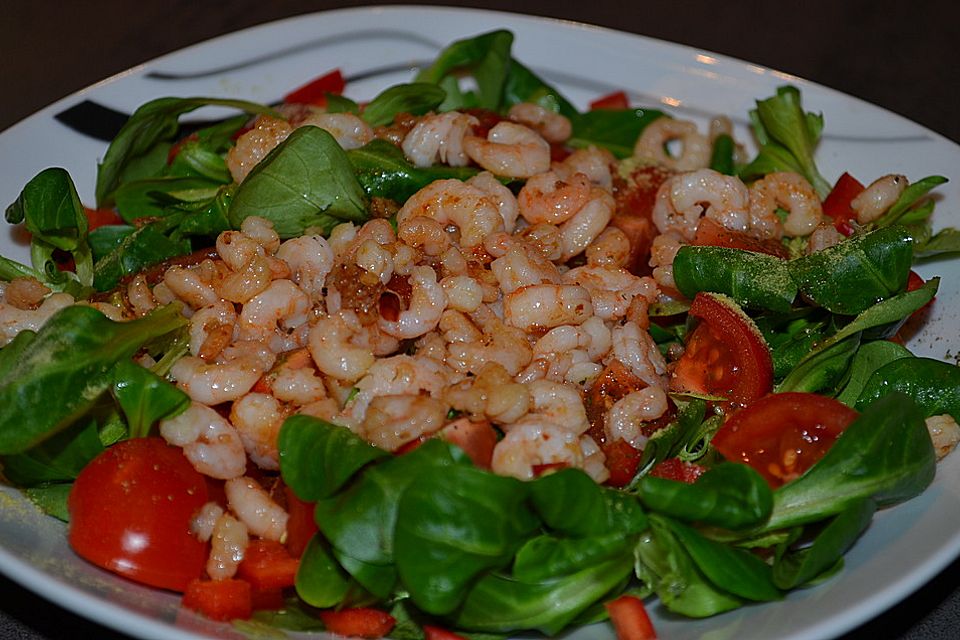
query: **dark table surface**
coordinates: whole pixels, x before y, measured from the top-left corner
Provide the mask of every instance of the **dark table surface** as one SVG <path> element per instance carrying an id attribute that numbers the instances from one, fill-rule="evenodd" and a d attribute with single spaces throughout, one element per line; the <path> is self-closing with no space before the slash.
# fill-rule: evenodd
<path id="1" fill-rule="evenodd" d="M 735 3 L 711 1 L 649 3 L 596 0 L 574 3 L 552 0 L 513 2 L 491 0 L 478 2 L 419 2 L 515 11 L 596 24 L 702 48 L 781 70 L 857 96 L 914 120 L 956 141 L 960 141 L 960 115 L 956 107 L 960 73 L 954 2 L 946 0 L 910 3 L 876 0 Z M 293 0 L 236 0 L 218 3 L 189 0 L 89 0 L 82 2 L 6 2 L 0 14 L 0 56 L 4 93 L 0 106 L 0 130 L 54 101 L 103 78 L 161 55 L 224 33 L 296 14 L 372 3 Z M 960 562 L 955 562 L 912 596 L 844 638 L 848 640 L 875 638 L 922 640 L 960 637 Z M 76 616 L 0 577 L 0 637 L 32 640 L 79 638 L 121 639 L 126 637 Z"/>

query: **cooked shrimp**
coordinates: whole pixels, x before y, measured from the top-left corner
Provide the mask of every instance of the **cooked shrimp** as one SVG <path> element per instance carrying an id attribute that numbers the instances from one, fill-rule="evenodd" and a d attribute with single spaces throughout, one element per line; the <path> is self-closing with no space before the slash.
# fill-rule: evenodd
<path id="1" fill-rule="evenodd" d="M 510 373 L 499 363 L 489 362 L 473 377 L 469 377 L 445 390 L 444 399 L 453 409 L 470 413 L 474 420 L 487 419 L 496 424 L 512 424 L 528 413 L 531 403 L 529 389 L 524 385 L 514 382 Z"/>
<path id="2" fill-rule="evenodd" d="M 845 239 L 845 236 L 838 231 L 833 223 L 829 218 L 825 218 L 825 220 L 818 225 L 810 235 L 808 240 L 807 253 L 811 254 L 836 245 Z"/>
<path id="3" fill-rule="evenodd" d="M 650 160 L 667 167 L 681 171 L 690 171 L 705 168 L 709 163 L 712 150 L 708 139 L 698 132 L 696 123 L 664 117 L 660 117 L 645 127 L 635 145 L 633 155 L 640 158 Z M 679 142 L 682 146 L 681 152 L 675 156 L 669 154 L 667 150 L 671 142 Z"/>
<path id="4" fill-rule="evenodd" d="M 219 234 L 216 240 L 217 253 L 230 269 L 234 271 L 241 271 L 254 257 L 266 255 L 263 247 L 254 239 L 240 231 L 228 230 Z"/>
<path id="5" fill-rule="evenodd" d="M 196 470 L 202 474 L 219 479 L 228 479 L 237 477 L 243 474 L 246 468 L 246 454 L 240 438 L 233 426 L 217 412 L 204 404 L 193 402 L 184 412 L 172 418 L 161 421 L 159 425 L 160 435 L 170 444 L 182 448 L 185 456 Z"/>
<path id="6" fill-rule="evenodd" d="M 451 166 L 466 166 L 470 160 L 463 148 L 464 136 L 474 133 L 472 128 L 480 124 L 476 117 L 455 111 L 421 117 L 404 138 L 401 147 L 406 157 L 417 167 L 429 167 L 439 162 Z"/>
<path id="7" fill-rule="evenodd" d="M 190 530 L 200 541 L 205 542 L 209 541 L 213 535 L 217 522 L 224 513 L 224 509 L 220 505 L 213 501 L 205 503 L 198 512 L 191 518 L 190 525 Z"/>
<path id="8" fill-rule="evenodd" d="M 477 374 L 489 363 L 496 363 L 504 367 L 511 375 L 515 375 L 530 362 L 532 351 L 522 331 L 504 324 L 500 319 L 491 313 L 491 317 L 485 317 L 484 304 L 475 312 L 467 315 L 457 311 L 446 311 L 441 319 L 440 329 L 447 344 L 446 364 L 461 373 L 469 372 Z"/>
<path id="9" fill-rule="evenodd" d="M 38 331 L 57 311 L 74 304 L 74 298 L 68 293 L 53 293 L 45 298 L 37 309 L 21 309 L 5 302 L 0 302 L 0 346 L 4 346 L 14 339 L 18 333 L 24 330 Z"/>
<path id="10" fill-rule="evenodd" d="M 408 339 L 420 336 L 436 327 L 447 302 L 443 287 L 437 282 L 436 275 L 432 268 L 426 266 L 414 267 L 410 278 L 412 291 L 408 309 L 400 312 L 396 320 L 389 320 L 381 316 L 377 323 L 383 332 L 400 339 Z"/>
<path id="11" fill-rule="evenodd" d="M 582 173 L 586 175 L 592 184 L 607 190 L 612 190 L 613 180 L 612 168 L 616 166 L 617 160 L 608 150 L 592 146 L 586 148 L 575 150 L 561 162 L 552 164 L 552 170 L 565 179 L 576 173 Z"/>
<path id="12" fill-rule="evenodd" d="M 227 152 L 226 163 L 231 175 L 236 183 L 242 182 L 249 173 L 267 154 L 288 137 L 293 130 L 292 126 L 286 121 L 269 116 L 261 115 L 255 120 L 253 128 L 240 136 L 233 147 Z"/>
<path id="13" fill-rule="evenodd" d="M 590 200 L 571 218 L 560 226 L 562 254 L 560 260 L 564 262 L 584 251 L 600 234 L 607 226 L 613 215 L 616 205 L 612 195 L 600 188 L 592 188 Z"/>
<path id="14" fill-rule="evenodd" d="M 249 391 L 261 376 L 273 366 L 276 356 L 268 347 L 257 342 L 242 341 L 225 348 L 214 362 L 208 362 L 198 357 L 192 356 L 184 356 L 172 365 L 170 373 L 179 388 L 186 392 L 193 400 L 209 405 L 235 400 Z"/>
<path id="15" fill-rule="evenodd" d="M 316 299 L 322 294 L 325 278 L 333 267 L 334 257 L 333 251 L 327 240 L 319 235 L 305 235 L 287 240 L 280 245 L 276 252 L 276 257 L 287 263 L 292 271 L 292 279 L 300 288 L 312 298 Z"/>
<path id="16" fill-rule="evenodd" d="M 208 361 L 217 357 L 233 340 L 237 316 L 234 305 L 222 300 L 196 311 L 191 317 L 189 323 L 189 348 L 192 355 Z"/>
<path id="17" fill-rule="evenodd" d="M 449 308 L 467 312 L 475 311 L 483 302 L 483 289 L 479 282 L 468 276 L 449 276 L 442 279 L 440 284 L 446 296 Z"/>
<path id="18" fill-rule="evenodd" d="M 570 120 L 563 115 L 534 103 L 519 103 L 512 106 L 508 113 L 508 119 L 536 130 L 546 141 L 553 143 L 561 143 L 566 141 L 572 133 L 572 126 Z"/>
<path id="19" fill-rule="evenodd" d="M 144 274 L 140 273 L 133 277 L 127 287 L 127 300 L 137 317 L 145 316 L 158 306 L 158 302 L 154 296 Z"/>
<path id="20" fill-rule="evenodd" d="M 618 360 L 629 368 L 631 372 L 650 386 L 666 388 L 666 363 L 656 344 L 647 331 L 641 329 L 633 322 L 628 322 L 612 330 L 612 350 L 604 360 L 605 365 L 614 358 Z"/>
<path id="21" fill-rule="evenodd" d="M 566 384 L 545 380 L 538 380 L 529 384 L 528 388 L 532 401 L 531 414 L 536 414 L 565 429 L 577 434 L 585 432 L 590 426 L 585 411 L 582 398 L 575 388 Z"/>
<path id="22" fill-rule="evenodd" d="M 241 339 L 267 341 L 278 336 L 278 331 L 290 330 L 300 326 L 307 322 L 312 305 L 306 293 L 290 280 L 282 279 L 272 281 L 266 289 L 248 301 L 243 307 L 238 319 L 238 334 Z M 275 342 L 272 346 L 275 352 L 287 350 L 283 348 L 277 349 Z"/>
<path id="23" fill-rule="evenodd" d="M 941 460 L 947 455 L 952 452 L 960 441 L 960 427 L 950 414 L 932 416 L 926 419 L 926 425 L 932 440 L 938 461 Z"/>
<path id="24" fill-rule="evenodd" d="M 261 487 L 257 481 L 249 477 L 244 476 L 230 479 L 224 484 L 224 488 L 229 507 L 241 522 L 246 525 L 249 531 L 264 539 L 280 541 L 285 537 L 287 522 L 289 517 L 286 511 L 270 498 L 266 491 Z"/>
<path id="25" fill-rule="evenodd" d="M 51 292 L 49 288 L 34 277 L 17 277 L 5 283 L 0 300 L 5 303 L 22 310 L 32 310 L 37 308 Z"/>
<path id="26" fill-rule="evenodd" d="M 520 288 L 504 298 L 504 319 L 506 323 L 526 331 L 537 329 L 546 329 L 565 324 L 581 324 L 594 313 L 589 291 L 577 285 L 538 284 Z"/>
<path id="27" fill-rule="evenodd" d="M 373 129 L 363 120 L 354 114 L 346 113 L 327 113 L 314 111 L 298 126 L 316 126 L 330 133 L 341 147 L 347 150 L 362 147 L 373 139 L 374 135 Z"/>
<path id="28" fill-rule="evenodd" d="M 467 184 L 478 188 L 485 193 L 495 203 L 503 221 L 506 232 L 512 233 L 516 225 L 516 221 L 519 214 L 519 206 L 516 197 L 513 192 L 488 171 L 484 171 L 467 180 Z"/>
<path id="29" fill-rule="evenodd" d="M 248 527 L 228 513 L 222 513 L 217 520 L 213 528 L 210 539 L 211 548 L 206 565 L 206 573 L 212 580 L 225 580 L 233 577 L 244 557 L 246 549 L 249 543 Z"/>
<path id="30" fill-rule="evenodd" d="M 744 184 L 736 177 L 724 175 L 710 169 L 700 170 L 676 175 L 664 182 L 658 190 L 652 213 L 653 221 L 661 233 L 675 232 L 688 242 L 693 239 L 701 217 L 705 215 L 715 220 L 728 229 L 743 231 L 750 229 L 751 220 L 747 210 L 750 204 L 750 194 Z"/>
<path id="31" fill-rule="evenodd" d="M 272 255 L 276 253 L 280 245 L 280 239 L 279 235 L 274 228 L 273 222 L 265 218 L 258 216 L 248 216 L 241 223 L 240 228 L 241 232 L 261 245 L 267 255 Z"/>
<path id="32" fill-rule="evenodd" d="M 417 395 L 425 391 L 432 397 L 440 397 L 444 388 L 449 382 L 449 370 L 440 362 L 428 358 L 403 355 L 398 355 L 378 360 L 370 367 L 365 376 L 355 384 L 356 392 L 347 404 L 339 417 L 343 423 L 352 428 L 357 428 L 363 421 L 371 401 L 377 396 L 390 395 Z"/>
<path id="33" fill-rule="evenodd" d="M 672 265 L 678 251 L 685 243 L 679 233 L 672 231 L 663 233 L 655 237 L 652 243 L 649 264 L 653 269 L 652 276 L 657 284 L 662 287 L 676 288 Z"/>
<path id="34" fill-rule="evenodd" d="M 373 398 L 368 407 L 360 431 L 361 435 L 369 442 L 385 450 L 393 451 L 423 435 L 436 432 L 445 424 L 448 406 L 438 399 L 420 395 L 386 395 Z"/>
<path id="35" fill-rule="evenodd" d="M 604 429 L 608 443 L 621 439 L 625 440 L 635 448 L 642 450 L 646 444 L 648 438 L 641 433 L 641 423 L 656 420 L 665 414 L 668 408 L 668 399 L 664 390 L 656 386 L 650 386 L 631 392 L 616 402 L 608 411 L 604 420 Z"/>
<path id="36" fill-rule="evenodd" d="M 389 249 L 370 239 L 366 239 L 358 246 L 354 256 L 354 263 L 366 272 L 361 277 L 362 282 L 377 281 L 384 285 L 388 283 L 394 274 L 394 267 L 393 256 Z"/>
<path id="37" fill-rule="evenodd" d="M 630 258 L 631 248 L 629 239 L 623 231 L 613 226 L 608 226 L 595 240 L 588 245 L 585 251 L 588 265 L 592 266 L 613 267 L 623 267 Z"/>
<path id="38" fill-rule="evenodd" d="M 503 230 L 504 223 L 496 204 L 487 193 L 475 186 L 453 179 L 435 181 L 411 196 L 397 214 L 396 218 L 398 227 L 415 216 L 423 216 L 434 219 L 442 225 L 453 224 L 459 228 L 461 245 L 465 247 L 474 247 L 480 245 L 487 234 Z"/>
<path id="39" fill-rule="evenodd" d="M 877 179 L 851 201 L 850 206 L 857 214 L 857 221 L 862 225 L 881 217 L 899 198 L 908 185 L 908 179 L 902 175 L 890 174 Z"/>
<path id="40" fill-rule="evenodd" d="M 212 305 L 221 300 L 220 296 L 214 288 L 212 284 L 204 279 L 199 267 L 186 267 L 174 266 L 166 271 L 163 278 L 163 282 L 172 294 L 194 309 Z"/>
<path id="41" fill-rule="evenodd" d="M 543 284 L 559 284 L 561 280 L 561 275 L 556 265 L 542 256 L 542 254 L 528 244 L 510 237 L 509 247 L 505 253 L 490 263 L 490 269 L 496 277 L 503 295 L 508 295 L 522 287 Z"/>
<path id="42" fill-rule="evenodd" d="M 350 341 L 351 336 L 360 330 L 356 315 L 351 312 L 340 312 L 340 313 L 320 318 L 310 330 L 308 341 L 309 350 L 319 370 L 325 374 L 337 379 L 350 381 L 360 379 L 375 362 L 374 354 L 370 348 L 353 345 Z"/>
<path id="43" fill-rule="evenodd" d="M 468 156 L 481 167 L 497 175 L 515 178 L 527 178 L 548 170 L 550 166 L 550 144 L 536 132 L 522 125 L 506 121 L 502 121 L 490 129 L 486 139 L 469 135 L 464 138 L 464 148 Z"/>
<path id="44" fill-rule="evenodd" d="M 524 480 L 532 479 L 535 475 L 535 468 L 544 465 L 558 464 L 576 468 L 583 468 L 584 456 L 579 435 L 549 421 L 539 416 L 527 416 L 509 427 L 505 436 L 495 445 L 491 467 L 496 474 L 511 476 Z"/>
<path id="45" fill-rule="evenodd" d="M 821 202 L 813 188 L 806 179 L 798 174 L 790 172 L 779 172 L 769 174 L 752 184 L 750 188 L 750 227 L 759 238 L 778 238 L 780 222 L 775 212 L 778 207 L 790 211 L 782 226 L 783 232 L 792 237 L 809 235 L 820 223 L 823 218 Z"/>
<path id="46" fill-rule="evenodd" d="M 521 189 L 517 199 L 520 215 L 528 222 L 534 224 L 543 222 L 557 225 L 570 219 L 590 201 L 592 188 L 589 178 L 584 173 L 575 173 L 567 179 L 562 179 L 554 171 L 548 171 L 529 178 Z"/>
<path id="47" fill-rule="evenodd" d="M 262 469 L 273 470 L 279 469 L 279 456 L 277 446 L 277 437 L 283 421 L 289 413 L 274 396 L 262 393 L 248 393 L 233 403 L 230 412 L 230 421 L 236 430 L 251 461 Z"/>
<path id="48" fill-rule="evenodd" d="M 563 283 L 581 285 L 590 293 L 594 314 L 605 320 L 614 320 L 625 316 L 635 296 L 643 296 L 649 302 L 654 302 L 659 294 L 658 288 L 652 278 L 635 276 L 623 268 L 613 267 L 584 266 L 572 269 L 563 275 Z"/>

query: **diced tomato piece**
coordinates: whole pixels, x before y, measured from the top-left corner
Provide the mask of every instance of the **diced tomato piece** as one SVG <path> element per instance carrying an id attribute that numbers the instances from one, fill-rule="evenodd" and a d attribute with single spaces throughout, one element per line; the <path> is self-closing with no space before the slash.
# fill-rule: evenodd
<path id="1" fill-rule="evenodd" d="M 286 604 L 283 593 L 283 589 L 279 588 L 275 588 L 258 590 L 251 587 L 251 597 L 252 609 L 255 611 L 263 611 L 278 610 L 284 608 Z"/>
<path id="2" fill-rule="evenodd" d="M 568 468 L 569 464 L 565 462 L 554 462 L 552 463 L 534 464 L 531 468 L 534 477 L 539 477 L 563 469 Z"/>
<path id="3" fill-rule="evenodd" d="M 604 605 L 610 617 L 618 640 L 656 640 L 657 635 L 642 600 L 634 596 L 624 595 Z"/>
<path id="4" fill-rule="evenodd" d="M 243 579 L 250 583 L 253 588 L 260 590 L 289 587 L 294 585 L 296 574 L 299 564 L 299 560 L 291 556 L 285 546 L 279 542 L 270 540 L 260 539 L 250 541 L 247 547 L 243 559 L 238 568 L 238 577 Z"/>
<path id="5" fill-rule="evenodd" d="M 386 636 L 396 624 L 396 620 L 389 614 L 381 610 L 370 608 L 350 608 L 337 611 L 329 610 L 319 612 L 319 616 L 330 633 L 346 636 L 374 639 Z"/>
<path id="6" fill-rule="evenodd" d="M 299 498 L 289 486 L 284 486 L 288 514 L 286 548 L 290 555 L 295 558 L 301 557 L 307 545 L 316 533 L 318 529 L 314 516 L 314 503 L 305 501 Z"/>
<path id="7" fill-rule="evenodd" d="M 767 254 L 785 259 L 789 257 L 789 253 L 786 247 L 780 242 L 772 239 L 766 240 L 759 239 L 740 232 L 729 230 L 710 218 L 704 218 L 700 221 L 692 244 L 702 246 L 713 246 L 737 249 Z"/>
<path id="8" fill-rule="evenodd" d="M 837 400 L 811 393 L 789 392 L 769 395 L 754 402 L 742 410 L 731 415 L 713 437 L 712 444 L 726 459 L 748 464 L 755 469 L 775 488 L 800 476 L 823 456 L 841 434 L 858 416 L 857 412 Z"/>
<path id="9" fill-rule="evenodd" d="M 461 418 L 440 429 L 440 437 L 447 441 L 461 448 L 471 459 L 475 466 L 489 470 L 492 461 L 493 451 L 498 439 L 497 433 L 488 421 L 473 421 L 468 418 Z"/>
<path id="10" fill-rule="evenodd" d="M 635 448 L 625 440 L 619 439 L 612 442 L 606 442 L 601 447 L 606 457 L 605 463 L 609 471 L 610 475 L 606 483 L 614 487 L 623 487 L 630 483 L 637 472 L 642 455 L 642 451 Z"/>
<path id="11" fill-rule="evenodd" d="M 625 92 L 621 90 L 603 96 L 589 103 L 589 110 L 605 110 L 628 109 L 630 106 L 628 97 Z"/>
<path id="12" fill-rule="evenodd" d="M 824 213 L 833 219 L 835 228 L 846 236 L 853 235 L 854 229 L 851 222 L 857 219 L 857 215 L 851 205 L 852 200 L 864 191 L 865 187 L 850 174 L 845 172 L 840 177 L 823 203 L 822 208 Z"/>
<path id="13" fill-rule="evenodd" d="M 85 211 L 88 223 L 88 231 L 91 231 L 102 226 L 117 225 L 121 225 L 125 224 L 122 218 L 113 209 L 94 209 L 85 207 Z"/>
<path id="14" fill-rule="evenodd" d="M 249 619 L 252 613 L 252 590 L 250 584 L 240 579 L 207 580 L 195 579 L 187 585 L 182 602 L 184 607 L 198 612 L 211 619 L 221 621 L 227 621 L 237 619 Z"/>
<path id="15" fill-rule="evenodd" d="M 649 473 L 650 476 L 683 482 L 689 484 L 695 482 L 707 469 L 703 466 L 676 458 L 670 458 L 660 462 L 651 469 Z"/>
<path id="16" fill-rule="evenodd" d="M 626 180 L 618 176 L 614 180 L 614 193 L 616 208 L 610 224 L 624 232 L 630 242 L 630 254 L 624 267 L 636 275 L 649 275 L 652 270 L 649 265 L 650 251 L 653 240 L 659 233 L 652 219 L 652 213 L 659 187 L 674 174 L 671 170 L 659 166 L 651 165 L 635 169 Z"/>
<path id="17" fill-rule="evenodd" d="M 199 135 L 195 132 L 194 132 L 174 143 L 169 149 L 167 157 L 167 166 L 172 165 L 174 161 L 179 154 L 182 148 L 186 143 L 199 140 Z"/>
<path id="18" fill-rule="evenodd" d="M 284 96 L 283 101 L 289 104 L 310 104 L 318 106 L 325 106 L 327 102 L 326 94 L 341 95 L 345 87 L 345 81 L 339 68 L 330 72 L 311 81 Z"/>
<path id="19" fill-rule="evenodd" d="M 684 353 L 677 362 L 672 373 L 670 385 L 674 391 L 720 396 L 736 404 L 745 406 L 772 391 L 773 365 L 768 346 L 753 321 L 729 298 L 702 291 L 695 296 L 689 312 L 690 316 L 699 319 L 700 323 L 687 337 Z"/>
<path id="20" fill-rule="evenodd" d="M 432 625 L 423 625 L 423 631 L 425 636 L 425 640 L 467 640 L 462 636 L 457 634 L 444 628 Z"/>

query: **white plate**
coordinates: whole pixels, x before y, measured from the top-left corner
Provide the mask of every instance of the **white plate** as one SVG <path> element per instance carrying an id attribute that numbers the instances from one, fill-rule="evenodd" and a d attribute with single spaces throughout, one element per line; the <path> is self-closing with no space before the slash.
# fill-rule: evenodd
<path id="1" fill-rule="evenodd" d="M 85 99 L 128 113 L 144 102 L 159 96 L 229 96 L 271 102 L 305 81 L 337 66 L 350 78 L 393 65 L 394 71 L 376 73 L 348 85 L 349 96 L 366 100 L 386 86 L 411 79 L 414 64 L 431 59 L 449 41 L 503 27 L 515 32 L 514 56 L 556 85 L 579 106 L 606 92 L 625 88 L 637 101 L 704 122 L 715 113 L 734 117 L 739 139 L 749 139 L 744 118 L 756 98 L 766 97 L 786 81 L 801 87 L 806 109 L 825 113 L 826 128 L 816 156 L 822 173 L 831 181 L 846 169 L 866 181 L 893 171 L 915 179 L 932 174 L 947 175 L 952 181 L 939 189 L 938 226 L 960 226 L 960 177 L 960 148 L 940 135 L 867 103 L 775 71 L 690 48 L 584 25 L 484 11 L 393 7 L 340 10 L 289 19 L 232 34 L 171 54 L 109 79 L 55 103 L 0 135 L 0 202 L 11 203 L 28 180 L 44 167 L 63 166 L 69 170 L 85 203 L 92 204 L 96 165 L 107 145 L 63 127 L 53 116 Z M 752 606 L 702 621 L 681 620 L 668 615 L 656 604 L 652 608 L 658 633 L 667 639 L 827 638 L 839 635 L 894 605 L 950 563 L 960 553 L 960 453 L 941 464 L 934 485 L 916 500 L 882 513 L 847 556 L 844 572 L 820 587 L 792 593 L 782 603 Z M 178 611 L 176 595 L 144 588 L 90 566 L 71 555 L 60 523 L 41 515 L 13 489 L 0 486 L 0 569 L 14 580 L 62 606 L 128 634 L 146 638 L 180 639 L 219 636 L 238 637 L 227 625 L 217 625 Z M 960 315 L 960 265 L 943 263 L 921 266 L 921 276 L 944 275 L 931 324 L 910 344 L 917 354 L 952 360 L 960 349 L 960 336 L 949 320 Z M 4 228 L 0 240 L 2 254 L 27 261 L 27 250 Z M 573 633 L 575 640 L 612 637 L 608 625 L 596 625 Z M 197 118 L 218 114 L 209 110 L 195 114 Z"/>

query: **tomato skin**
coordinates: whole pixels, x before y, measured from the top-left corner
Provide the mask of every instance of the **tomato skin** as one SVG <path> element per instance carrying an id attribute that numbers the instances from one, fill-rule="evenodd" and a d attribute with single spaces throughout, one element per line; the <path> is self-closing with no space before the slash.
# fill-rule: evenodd
<path id="1" fill-rule="evenodd" d="M 283 102 L 290 104 L 310 104 L 318 106 L 326 106 L 327 101 L 326 94 L 341 95 L 345 87 L 345 81 L 339 68 L 334 70 L 311 81 L 284 96 Z"/>
<path id="2" fill-rule="evenodd" d="M 715 221 L 709 218 L 700 219 L 692 245 L 713 246 L 737 249 L 766 254 L 785 259 L 789 257 L 789 252 L 783 244 L 775 240 L 763 240 L 738 232 L 727 229 Z"/>
<path id="3" fill-rule="evenodd" d="M 613 442 L 608 442 L 603 445 L 602 449 L 606 457 L 606 465 L 610 474 L 606 484 L 613 487 L 626 487 L 637 473 L 642 455 L 642 451 L 635 448 L 625 440 L 619 439 Z"/>
<path id="4" fill-rule="evenodd" d="M 649 264 L 650 252 L 653 240 L 659 233 L 652 219 L 652 213 L 659 187 L 675 173 L 670 170 L 656 165 L 648 165 L 636 169 L 625 179 L 616 174 L 614 180 L 615 213 L 611 220 L 610 224 L 624 232 L 630 243 L 630 254 L 624 267 L 632 273 L 642 276 L 651 274 L 652 270 Z"/>
<path id="5" fill-rule="evenodd" d="M 318 614 L 329 632 L 340 635 L 373 639 L 380 638 L 388 634 L 396 624 L 396 620 L 386 612 L 371 608 L 349 608 L 336 611 L 330 610 L 322 611 Z"/>
<path id="6" fill-rule="evenodd" d="M 657 635 L 642 600 L 634 596 L 624 595 L 612 601 L 604 604 L 616 632 L 617 640 L 656 640 Z"/>
<path id="7" fill-rule="evenodd" d="M 676 458 L 670 458 L 660 462 L 650 470 L 649 475 L 655 477 L 678 481 L 690 484 L 696 481 L 701 475 L 707 471 L 706 467 Z"/>
<path id="8" fill-rule="evenodd" d="M 753 321 L 740 310 L 736 303 L 725 296 L 700 291 L 695 297 L 689 312 L 690 316 L 700 319 L 700 323 L 687 338 L 684 352 L 672 372 L 670 384 L 672 390 L 720 396 L 738 405 L 747 405 L 770 392 L 773 384 L 773 364 L 769 349 Z"/>
<path id="9" fill-rule="evenodd" d="M 284 491 L 288 512 L 286 548 L 290 555 L 295 558 L 301 557 L 307 545 L 318 529 L 314 516 L 315 503 L 304 501 L 297 496 L 289 486 L 285 486 Z"/>
<path id="10" fill-rule="evenodd" d="M 249 582 L 254 589 L 262 591 L 286 588 L 294 585 L 296 575 L 300 560 L 291 556 L 284 545 L 276 541 L 260 539 L 250 541 L 244 553 L 244 557 L 238 568 L 237 577 Z"/>
<path id="11" fill-rule="evenodd" d="M 821 458 L 844 430 L 860 415 L 854 410 L 834 399 L 812 393 L 787 392 L 766 396 L 730 416 L 713 437 L 712 444 L 728 460 L 746 463 L 756 469 L 774 489 L 801 475 Z"/>
<path id="12" fill-rule="evenodd" d="M 444 628 L 432 625 L 424 625 L 423 629 L 425 640 L 467 640 L 462 636 L 457 634 Z"/>
<path id="13" fill-rule="evenodd" d="M 178 448 L 167 445 L 161 438 L 138 438 L 120 442 L 100 454 L 79 473 L 68 498 L 70 517 L 69 542 L 76 553 L 92 563 L 141 583 L 175 591 L 183 591 L 191 580 L 200 576 L 206 564 L 207 546 L 190 532 L 190 519 L 208 499 L 207 486 L 203 476 L 196 471 Z"/>
<path id="14" fill-rule="evenodd" d="M 249 619 L 252 614 L 252 589 L 250 584 L 242 580 L 236 579 L 213 580 L 205 579 L 194 579 L 186 587 L 182 603 L 183 607 L 196 611 L 211 619 L 219 621 L 227 621 L 237 619 Z"/>
<path id="15" fill-rule="evenodd" d="M 839 178 L 831 191 L 823 202 L 822 207 L 824 214 L 833 219 L 835 228 L 846 236 L 851 236 L 854 232 L 854 228 L 851 223 L 857 219 L 857 215 L 851 205 L 852 200 L 865 190 L 865 186 L 845 171 Z"/>
<path id="16" fill-rule="evenodd" d="M 447 425 L 440 430 L 439 434 L 442 439 L 461 448 L 471 459 L 475 466 L 490 470 L 494 448 L 497 442 L 497 434 L 490 423 L 486 421 L 473 422 L 468 418 L 461 418 Z"/>
<path id="17" fill-rule="evenodd" d="M 593 101 L 589 105 L 589 110 L 609 110 L 628 109 L 630 106 L 628 97 L 624 91 L 621 90 L 610 93 Z"/>
<path id="18" fill-rule="evenodd" d="M 84 208 L 88 223 L 88 231 L 91 231 L 102 226 L 117 225 L 125 224 L 118 214 L 113 209 L 94 209 L 86 207 Z"/>

